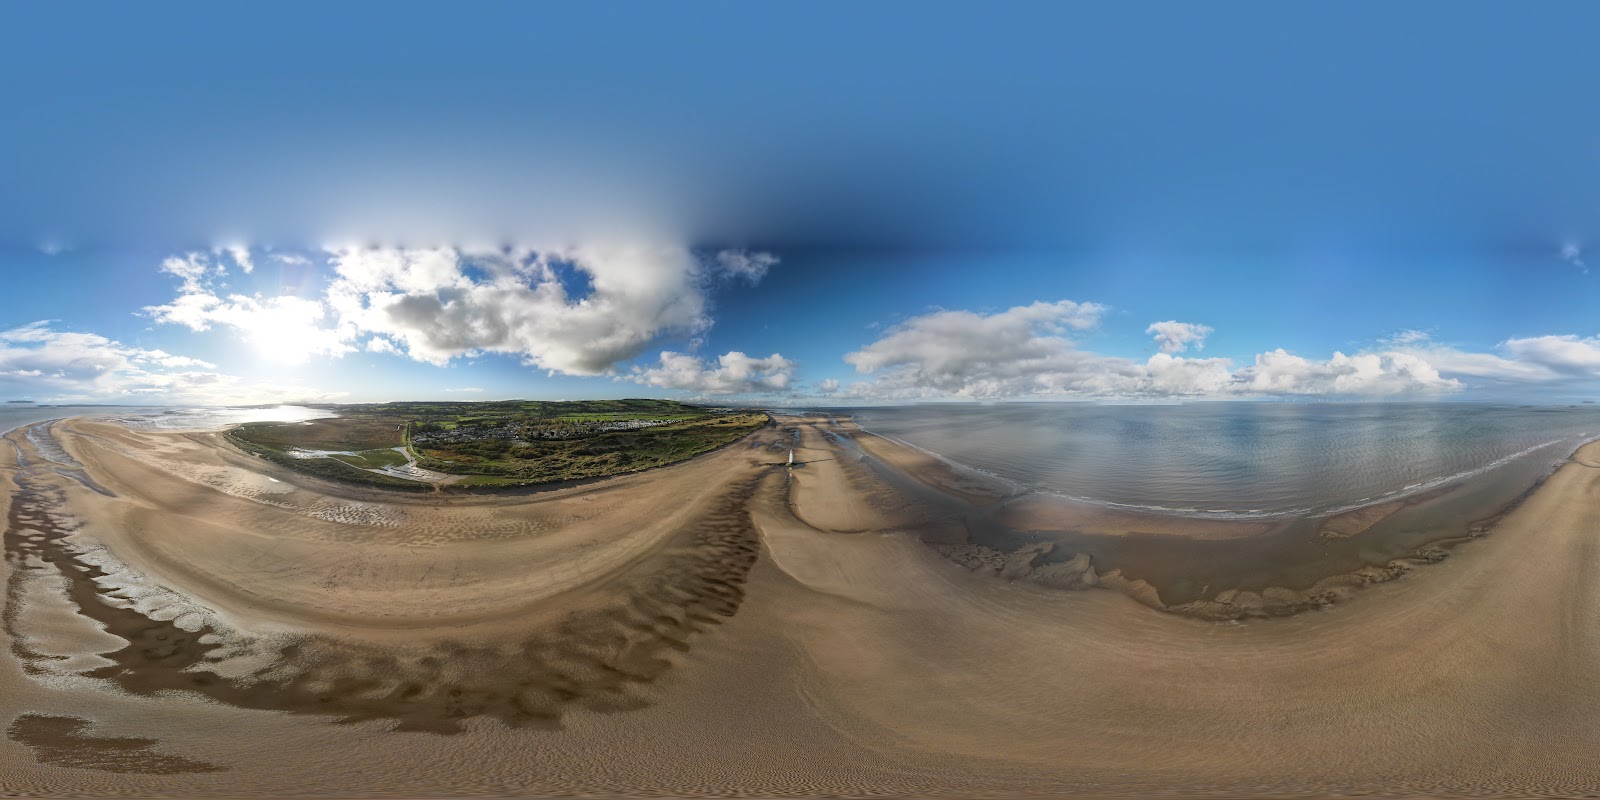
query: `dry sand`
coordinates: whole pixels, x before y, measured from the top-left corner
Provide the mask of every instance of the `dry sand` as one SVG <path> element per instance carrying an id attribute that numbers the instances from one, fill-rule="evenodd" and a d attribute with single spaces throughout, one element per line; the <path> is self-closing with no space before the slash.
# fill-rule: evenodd
<path id="1" fill-rule="evenodd" d="M 0 510 L 6 517 L 6 654 L 0 662 L 0 794 L 149 795 L 462 794 L 1025 795 L 1593 794 L 1600 791 L 1600 575 L 1599 445 L 1588 445 L 1486 535 L 1404 580 L 1376 583 L 1326 610 L 1232 624 L 1155 610 L 1134 599 L 1140 590 L 1080 563 L 1041 577 L 1027 554 L 957 564 L 971 514 L 1005 506 L 1008 493 L 921 454 L 823 419 L 789 418 L 737 445 L 675 467 L 547 493 L 486 497 L 368 495 L 291 476 L 202 435 L 141 433 L 85 421 L 10 433 L 0 445 Z M 1063 591 L 1052 586 L 1110 585 L 1126 591 Z M 803 467 L 781 467 L 791 445 Z"/>

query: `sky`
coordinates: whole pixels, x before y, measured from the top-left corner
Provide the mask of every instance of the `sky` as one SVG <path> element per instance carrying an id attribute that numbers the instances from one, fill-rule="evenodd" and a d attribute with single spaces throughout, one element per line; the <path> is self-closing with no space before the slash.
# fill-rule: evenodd
<path id="1" fill-rule="evenodd" d="M 182 404 L 651 396 L 729 403 L 841 405 L 924 401 L 1431 400 L 1574 403 L 1600 391 L 1600 328 L 1594 320 L 1600 250 L 1600 54 L 1590 41 L 1600 10 L 1594 3 L 694 3 L 168 3 L 158 7 L 0 0 L 0 262 L 0 400 Z"/>

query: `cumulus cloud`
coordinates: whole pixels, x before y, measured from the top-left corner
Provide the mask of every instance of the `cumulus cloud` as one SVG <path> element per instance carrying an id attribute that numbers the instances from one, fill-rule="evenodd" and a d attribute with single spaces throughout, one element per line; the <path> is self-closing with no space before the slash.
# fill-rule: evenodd
<path id="1" fill-rule="evenodd" d="M 204 291 L 204 285 L 207 273 L 221 273 L 221 268 L 214 269 L 208 258 L 204 254 L 190 253 L 182 256 L 172 256 L 162 261 L 159 271 L 180 278 L 182 282 L 181 293 L 186 294 Z"/>
<path id="2" fill-rule="evenodd" d="M 1483 379 L 1501 383 L 1538 383 L 1573 382 L 1600 378 L 1600 336 L 1586 337 L 1569 334 L 1512 338 L 1500 343 L 1493 352 L 1475 352 L 1436 342 L 1425 336 L 1410 341 L 1396 342 L 1393 338 L 1386 340 L 1394 349 L 1423 359 L 1444 375 Z"/>
<path id="3" fill-rule="evenodd" d="M 344 395 L 306 388 L 246 382 L 237 377 L 212 371 L 215 366 L 199 359 L 129 346 L 97 334 L 55 330 L 48 322 L 41 321 L 0 332 L 0 392 L 55 401 L 103 401 L 137 403 L 253 404 L 257 403 L 327 401 Z"/>
<path id="4" fill-rule="evenodd" d="M 229 329 L 278 360 L 297 362 L 314 355 L 339 356 L 358 350 L 395 353 L 436 365 L 483 353 L 513 354 L 532 367 L 569 375 L 606 375 L 665 337 L 700 335 L 711 326 L 708 292 L 718 278 L 731 275 L 756 281 L 778 260 L 770 254 L 728 250 L 708 259 L 677 245 L 588 245 L 541 251 L 469 251 L 456 248 L 331 248 L 326 252 L 334 274 L 321 296 L 223 294 L 215 285 L 226 269 L 200 253 L 167 259 L 161 270 L 180 279 L 179 294 L 172 302 L 145 310 L 157 323 L 182 325 L 198 332 L 218 327 Z M 246 263 L 228 251 L 238 267 Z"/>
<path id="5" fill-rule="evenodd" d="M 1101 305 L 1063 301 L 1051 303 L 1039 302 L 986 316 L 967 311 L 943 310 L 912 318 L 891 328 L 878 341 L 845 356 L 845 361 L 863 373 L 893 370 L 921 386 L 954 394 L 970 389 L 972 380 L 1010 381 L 1045 371 L 1072 346 L 1057 333 L 1094 327 L 1105 310 Z"/>
<path id="6" fill-rule="evenodd" d="M 1140 397 L 1294 395 L 1385 396 L 1450 392 L 1463 388 L 1460 381 L 1444 377 L 1421 356 L 1404 352 L 1336 354 L 1326 360 L 1307 359 L 1279 349 L 1257 356 L 1254 363 L 1238 369 L 1227 358 L 1188 358 L 1161 351 L 1143 362 L 1081 351 L 1067 334 L 1094 326 L 1105 310 L 1096 304 L 1063 302 L 1026 305 L 989 315 L 960 311 L 940 311 L 905 321 L 862 349 L 845 356 L 845 360 L 871 379 L 852 384 L 846 396 L 874 399 L 1060 397 Z M 1198 343 L 1210 329 L 1174 322 L 1151 325 L 1148 332 L 1172 340 L 1172 351 Z"/>
<path id="7" fill-rule="evenodd" d="M 779 259 L 771 253 L 738 249 L 723 249 L 714 256 L 718 265 L 727 274 L 744 278 L 752 283 L 759 282 L 770 268 L 779 263 Z"/>
<path id="8" fill-rule="evenodd" d="M 385 335 L 412 359 L 442 365 L 459 356 L 488 352 L 518 355 L 529 366 L 571 375 L 599 375 L 636 356 L 662 336 L 692 336 L 709 328 L 706 276 L 699 260 L 687 249 L 675 247 L 589 246 L 553 252 L 506 255 L 479 255 L 468 260 L 454 250 L 343 250 L 332 253 L 338 278 L 328 290 L 328 300 L 340 320 L 358 332 Z"/>
<path id="9" fill-rule="evenodd" d="M 1579 337 L 1575 335 L 1549 335 L 1536 337 L 1508 339 L 1504 344 L 1506 351 L 1517 361 L 1545 368 L 1561 375 L 1580 376 L 1600 376 L 1600 337 Z"/>
<path id="10" fill-rule="evenodd" d="M 1206 337 L 1214 330 L 1206 325 L 1169 320 L 1153 323 L 1146 329 L 1146 333 L 1153 336 L 1162 353 L 1170 354 L 1184 352 L 1192 345 L 1197 350 L 1203 350 Z"/>
<path id="11" fill-rule="evenodd" d="M 365 347 L 366 352 L 381 353 L 400 354 L 399 348 L 395 345 L 393 341 L 385 337 L 379 336 L 374 336 L 367 341 Z"/>
<path id="12" fill-rule="evenodd" d="M 838 392 L 840 388 L 840 382 L 836 379 L 829 378 L 821 381 L 817 385 L 818 392 L 823 395 L 832 395 Z"/>
<path id="13" fill-rule="evenodd" d="M 1562 377 L 1543 365 L 1520 361 L 1492 353 L 1472 352 L 1444 346 L 1431 346 L 1412 350 L 1445 375 L 1490 379 L 1497 381 L 1528 382 L 1542 382 L 1556 380 Z"/>
<path id="14" fill-rule="evenodd" d="M 1257 355 L 1253 364 L 1236 371 L 1230 390 L 1247 394 L 1276 395 L 1326 395 L 1369 396 L 1451 392 L 1464 388 L 1459 380 L 1442 377 L 1437 369 L 1419 354 L 1400 352 L 1362 353 L 1350 356 L 1336 351 L 1329 360 L 1310 360 L 1280 349 Z"/>
<path id="15" fill-rule="evenodd" d="M 786 391 L 791 386 L 796 364 L 777 353 L 761 359 L 736 351 L 728 352 L 709 362 L 689 354 L 667 351 L 660 354 L 659 365 L 651 368 L 636 368 L 629 378 L 643 385 L 707 395 L 764 394 Z"/>

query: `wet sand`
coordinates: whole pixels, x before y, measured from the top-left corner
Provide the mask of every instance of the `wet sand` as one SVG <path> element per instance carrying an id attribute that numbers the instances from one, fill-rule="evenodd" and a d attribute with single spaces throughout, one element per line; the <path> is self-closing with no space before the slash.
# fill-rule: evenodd
<path id="1" fill-rule="evenodd" d="M 1217 607 L 1300 603 L 1303 587 L 1213 589 L 1205 607 L 1165 602 L 1155 585 L 1070 551 L 1073 540 L 1004 525 L 1023 499 L 932 458 L 826 419 L 789 418 L 737 445 L 674 467 L 544 493 L 495 497 L 402 497 L 319 484 L 223 447 L 210 435 L 139 432 L 81 420 L 13 432 L 0 441 L 0 509 L 5 515 L 6 657 L 0 660 L 0 793 L 97 795 L 832 794 L 1083 795 L 1571 794 L 1600 791 L 1600 635 L 1595 533 L 1600 515 L 1600 445 L 1589 444 L 1515 508 L 1438 564 L 1413 556 L 1318 578 L 1337 582 L 1337 596 L 1288 617 L 1212 622 Z M 1178 562 L 1152 548 L 1239 546 L 1288 533 L 1152 530 L 1091 519 L 1093 537 L 1142 543 L 1127 564 Z M 1424 498 L 1406 507 L 1300 532 L 1330 547 L 1389 534 L 1383 525 L 1423 519 L 1448 498 Z M 1063 530 L 1070 526 L 1039 507 L 1028 513 Z M 792 445 L 800 468 L 781 467 Z"/>

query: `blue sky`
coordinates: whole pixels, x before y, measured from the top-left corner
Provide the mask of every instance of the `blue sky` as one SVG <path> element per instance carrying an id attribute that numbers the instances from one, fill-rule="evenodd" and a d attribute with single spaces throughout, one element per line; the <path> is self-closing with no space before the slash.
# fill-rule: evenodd
<path id="1" fill-rule="evenodd" d="M 896 402 L 933 399 L 1440 398 L 1563 402 L 1592 396 L 1600 368 L 1589 245 L 1600 240 L 1600 58 L 1589 41 L 1600 7 L 1582 3 L 1498 4 L 843 4 L 169 4 L 158 8 L 17 2 L 0 5 L 0 26 L 11 32 L 0 69 L 0 394 L 9 399 L 186 402 L 657 395 L 762 402 Z"/>

